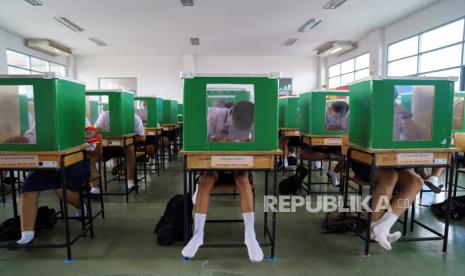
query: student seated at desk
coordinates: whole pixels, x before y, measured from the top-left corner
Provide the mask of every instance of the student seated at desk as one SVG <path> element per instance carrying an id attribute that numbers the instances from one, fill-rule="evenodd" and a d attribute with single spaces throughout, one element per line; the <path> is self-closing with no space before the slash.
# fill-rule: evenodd
<path id="1" fill-rule="evenodd" d="M 135 149 L 134 145 L 131 145 L 127 148 L 125 157 L 127 166 L 128 181 L 127 186 L 129 191 L 136 190 L 138 187 L 134 182 L 136 166 L 136 162 Z M 104 111 L 99 117 L 95 123 L 95 128 L 100 132 L 108 132 L 110 129 L 110 115 L 108 111 Z M 120 157 L 122 154 L 122 148 L 113 148 L 105 147 L 102 154 L 105 161 L 109 160 L 116 157 Z M 145 133 L 141 118 L 135 114 L 135 122 L 134 124 L 135 128 L 134 132 L 136 135 L 135 142 L 137 143 Z M 100 193 L 99 185 L 93 184 L 94 185 L 91 189 L 90 193 L 95 195 Z"/>
<path id="2" fill-rule="evenodd" d="M 242 213 L 245 226 L 245 235 L 244 242 L 247 247 L 249 258 L 252 262 L 259 262 L 263 260 L 263 252 L 256 238 L 254 227 L 254 201 L 251 183 L 252 175 L 244 171 L 215 171 L 213 172 L 204 172 L 201 177 L 199 187 L 194 196 L 194 200 L 196 204 L 194 222 L 194 233 L 192 238 L 182 251 L 183 256 L 189 258 L 194 257 L 200 246 L 203 245 L 204 231 L 204 227 L 210 199 L 210 193 L 215 184 L 230 184 L 234 183 L 240 195 L 240 208 Z M 230 108 L 224 107 L 211 107 L 208 111 L 208 137 L 209 141 L 230 141 L 245 142 L 253 140 L 253 103 L 243 101 L 236 104 Z"/>
<path id="3" fill-rule="evenodd" d="M 53 190 L 62 201 L 63 197 L 63 193 L 61 181 L 61 173 L 58 171 L 32 171 L 27 176 L 22 185 L 19 203 L 21 234 L 21 239 L 15 242 L 8 243 L 7 248 L 13 250 L 31 247 L 35 234 L 35 225 L 38 209 L 38 201 L 40 192 L 48 190 Z M 79 191 L 86 180 L 90 170 L 88 160 L 84 160 L 65 168 L 66 182 L 66 196 L 68 203 L 77 209 L 76 214 L 77 217 L 81 216 L 81 211 L 87 216 L 87 209 L 85 204 L 81 206 Z M 36 143 L 36 130 L 34 124 L 25 134 L 17 141 L 21 143 L 28 143 L 32 144 Z M 91 151 L 96 148 L 89 144 L 87 150 Z"/>

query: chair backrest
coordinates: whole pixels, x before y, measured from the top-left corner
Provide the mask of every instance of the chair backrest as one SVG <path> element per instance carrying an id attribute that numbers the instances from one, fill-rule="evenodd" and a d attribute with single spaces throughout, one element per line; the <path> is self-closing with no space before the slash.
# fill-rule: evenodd
<path id="1" fill-rule="evenodd" d="M 459 149 L 463 152 L 465 152 L 465 133 L 455 133 L 454 136 L 454 147 Z"/>

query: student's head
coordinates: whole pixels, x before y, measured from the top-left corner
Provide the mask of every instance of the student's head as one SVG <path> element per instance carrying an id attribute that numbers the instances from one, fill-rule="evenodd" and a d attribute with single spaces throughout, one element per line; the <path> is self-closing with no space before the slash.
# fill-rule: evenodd
<path id="1" fill-rule="evenodd" d="M 233 125 L 239 129 L 243 130 L 247 130 L 251 128 L 254 122 L 254 104 L 250 102 L 246 101 L 241 101 L 232 106 L 231 110 L 231 114 L 233 123 Z"/>
<path id="2" fill-rule="evenodd" d="M 339 101 L 332 104 L 331 108 L 333 112 L 341 115 L 341 117 L 345 115 L 349 110 L 349 105 L 344 101 Z"/>

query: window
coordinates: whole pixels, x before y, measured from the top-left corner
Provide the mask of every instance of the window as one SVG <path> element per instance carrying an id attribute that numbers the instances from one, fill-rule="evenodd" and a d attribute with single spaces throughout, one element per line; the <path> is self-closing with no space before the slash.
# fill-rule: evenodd
<path id="1" fill-rule="evenodd" d="M 63 65 L 55 63 L 42 59 L 31 56 L 14 51 L 10 50 L 6 50 L 7 56 L 8 74 L 42 74 L 48 72 L 52 72 L 60 76 L 66 76 L 66 67 Z"/>
<path id="2" fill-rule="evenodd" d="M 455 84 L 455 91 L 464 90 L 463 84 L 460 88 L 461 80 L 465 77 L 462 68 L 465 68 L 465 19 L 463 18 L 453 22 L 419 34 L 412 37 L 390 45 L 388 45 L 388 50 L 387 73 L 391 76 L 413 76 L 436 77 L 458 77 L 459 79 Z"/>
<path id="3" fill-rule="evenodd" d="M 347 85 L 352 82 L 369 76 L 369 61 L 370 55 L 367 53 L 348 60 L 334 65 L 328 68 L 328 88 L 336 88 Z"/>

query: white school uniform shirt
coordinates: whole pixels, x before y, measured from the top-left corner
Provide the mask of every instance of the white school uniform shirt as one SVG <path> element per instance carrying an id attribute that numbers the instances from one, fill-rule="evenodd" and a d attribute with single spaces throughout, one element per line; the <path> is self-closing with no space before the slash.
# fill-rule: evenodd
<path id="1" fill-rule="evenodd" d="M 106 132 L 110 131 L 110 115 L 108 111 L 105 111 L 105 112 L 101 114 L 95 123 L 94 127 L 101 130 L 101 131 Z M 134 127 L 135 127 L 134 132 L 137 135 L 141 136 L 145 134 L 144 125 L 143 127 L 142 119 L 137 115 L 133 115 L 135 116 Z"/>
<path id="2" fill-rule="evenodd" d="M 226 136 L 229 140 L 236 141 L 242 141 L 251 139 L 253 136 L 253 126 L 246 130 L 241 130 L 233 126 L 232 119 L 228 116 L 230 109 L 222 107 L 209 107 L 208 110 L 207 124 L 208 134 L 208 139 L 220 139 Z"/>

